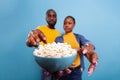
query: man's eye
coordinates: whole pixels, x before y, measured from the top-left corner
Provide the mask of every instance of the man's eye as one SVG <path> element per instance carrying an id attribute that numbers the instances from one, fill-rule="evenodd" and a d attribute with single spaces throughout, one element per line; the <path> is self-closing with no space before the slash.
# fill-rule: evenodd
<path id="1" fill-rule="evenodd" d="M 56 17 L 56 15 L 53 15 L 53 17 Z"/>
<path id="2" fill-rule="evenodd" d="M 48 17 L 51 17 L 50 13 L 49 15 L 48 13 Z"/>

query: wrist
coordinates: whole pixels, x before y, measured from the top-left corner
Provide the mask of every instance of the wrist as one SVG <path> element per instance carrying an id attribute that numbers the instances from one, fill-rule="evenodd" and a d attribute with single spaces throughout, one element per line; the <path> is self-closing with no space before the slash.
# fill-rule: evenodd
<path id="1" fill-rule="evenodd" d="M 91 63 L 89 67 L 88 71 L 92 69 L 94 70 L 96 67 L 97 66 Z"/>
<path id="2" fill-rule="evenodd" d="M 93 63 L 94 67 L 96 68 L 98 63 L 97 61 Z"/>

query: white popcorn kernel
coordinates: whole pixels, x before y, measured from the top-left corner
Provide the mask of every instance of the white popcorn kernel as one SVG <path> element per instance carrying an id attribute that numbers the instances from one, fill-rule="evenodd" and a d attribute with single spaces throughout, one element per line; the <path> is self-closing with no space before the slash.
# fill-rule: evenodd
<path id="1" fill-rule="evenodd" d="M 45 46 L 40 45 L 37 50 L 36 48 L 34 51 L 34 55 L 48 58 L 59 58 L 71 56 L 76 53 L 76 50 L 71 48 L 71 47 L 72 46 L 67 43 L 58 43 L 60 42 L 56 43 L 55 42 L 51 43 L 50 45 L 50 43 L 43 45 Z"/>

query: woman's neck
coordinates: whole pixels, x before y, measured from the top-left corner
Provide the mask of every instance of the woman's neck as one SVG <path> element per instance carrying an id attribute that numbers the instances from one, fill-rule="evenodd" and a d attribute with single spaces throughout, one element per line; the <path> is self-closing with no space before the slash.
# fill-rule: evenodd
<path id="1" fill-rule="evenodd" d="M 69 34 L 74 33 L 72 31 L 71 32 L 67 32 L 64 34 Z"/>

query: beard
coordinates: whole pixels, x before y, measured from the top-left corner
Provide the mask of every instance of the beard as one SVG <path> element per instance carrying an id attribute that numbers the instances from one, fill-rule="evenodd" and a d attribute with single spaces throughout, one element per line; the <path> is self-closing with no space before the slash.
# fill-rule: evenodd
<path id="1" fill-rule="evenodd" d="M 54 27 L 56 23 L 56 21 L 54 22 L 49 22 L 47 21 L 48 24 L 50 28 L 56 28 Z"/>

